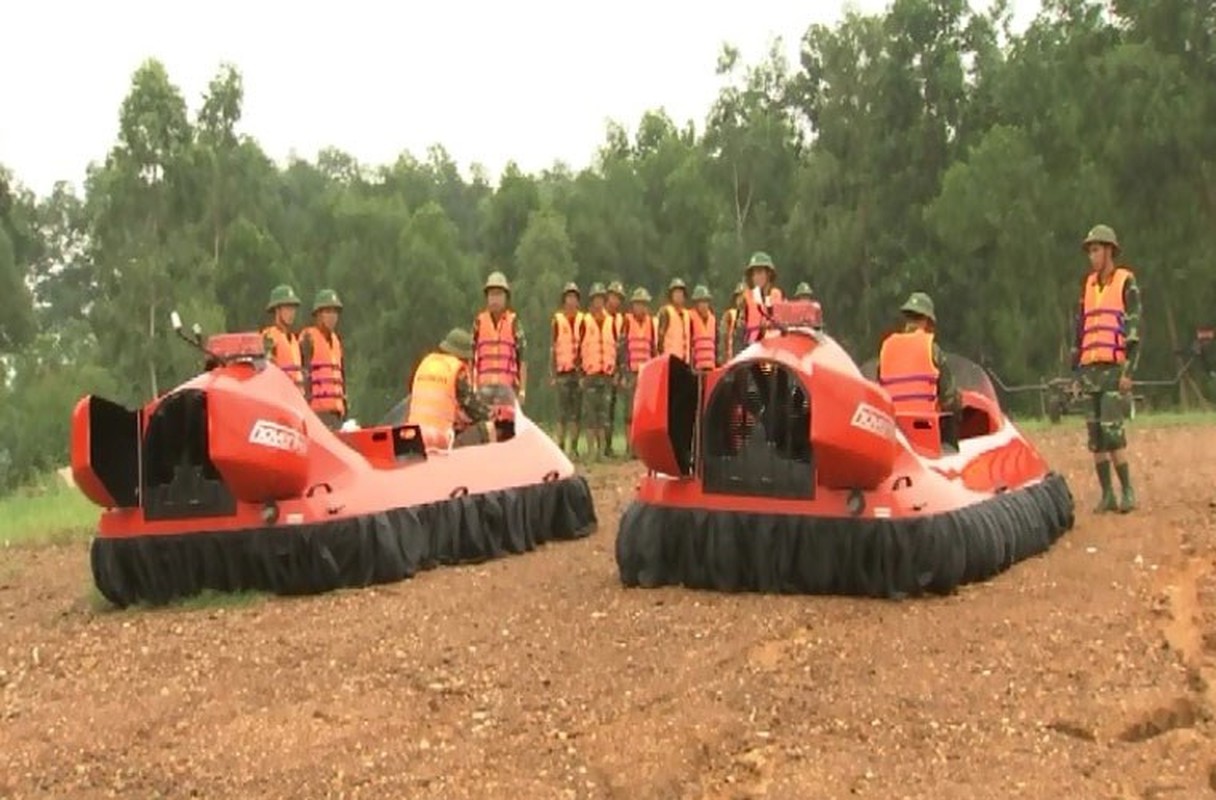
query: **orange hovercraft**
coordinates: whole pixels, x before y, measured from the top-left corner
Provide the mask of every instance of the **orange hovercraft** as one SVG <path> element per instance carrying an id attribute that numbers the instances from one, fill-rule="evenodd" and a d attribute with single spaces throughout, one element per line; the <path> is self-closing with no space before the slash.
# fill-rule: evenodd
<path id="1" fill-rule="evenodd" d="M 477 562 L 531 550 L 545 541 L 581 538 L 595 531 L 596 518 L 589 487 L 558 447 L 515 404 L 495 409 L 495 442 L 458 449 L 427 451 L 418 426 L 397 424 L 337 432 L 327 429 L 285 372 L 267 361 L 260 333 L 215 334 L 204 343 L 196 325 L 193 337 L 183 333 L 176 311 L 172 316 L 177 333 L 206 354 L 206 371 L 135 411 L 99 397 L 85 396 L 74 408 L 70 457 L 75 481 L 87 497 L 104 509 L 91 550 L 92 573 L 99 591 L 114 605 L 159 604 L 207 590 L 308 594 L 402 580 L 436 565 Z"/>
<path id="2" fill-rule="evenodd" d="M 776 302 L 768 313 L 771 333 L 716 370 L 698 376 L 680 359 L 662 355 L 640 368 L 630 435 L 635 452 L 648 469 L 620 522 L 616 550 L 620 579 L 627 586 L 679 585 L 721 591 L 853 595 L 894 598 L 949 592 L 961 584 L 985 580 L 1050 547 L 1074 523 L 1074 502 L 1069 487 L 1004 415 L 984 371 L 968 360 L 948 355 L 963 401 L 956 448 L 943 446 L 941 413 L 897 414 L 888 392 L 865 377 L 848 354 L 821 329 L 821 311 L 814 301 Z"/>

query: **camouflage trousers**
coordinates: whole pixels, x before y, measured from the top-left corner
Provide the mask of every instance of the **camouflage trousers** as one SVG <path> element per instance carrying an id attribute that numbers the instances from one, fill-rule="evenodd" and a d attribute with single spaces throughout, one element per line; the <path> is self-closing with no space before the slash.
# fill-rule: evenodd
<path id="1" fill-rule="evenodd" d="M 623 427 L 624 435 L 628 440 L 630 433 L 637 380 L 636 373 L 625 372 L 621 377 L 621 383 L 617 391 L 617 401 L 622 407 Z"/>
<path id="2" fill-rule="evenodd" d="M 341 426 L 343 422 L 343 417 L 335 411 L 322 411 L 315 412 L 318 417 L 329 430 L 338 430 Z"/>
<path id="3" fill-rule="evenodd" d="M 557 392 L 558 408 L 558 420 L 560 424 L 567 424 L 578 425 L 580 421 L 581 403 L 580 377 L 576 371 L 557 374 L 555 387 Z"/>
<path id="4" fill-rule="evenodd" d="M 591 428 L 606 428 L 609 420 L 609 407 L 614 384 L 614 376 L 606 375 L 590 375 L 585 377 L 582 393 L 582 419 L 584 427 Z"/>
<path id="5" fill-rule="evenodd" d="M 1127 445 L 1124 423 L 1127 402 L 1118 390 L 1118 382 L 1122 372 L 1120 365 L 1098 364 L 1082 367 L 1079 376 L 1081 386 L 1087 397 L 1086 418 L 1089 451 L 1095 453 L 1109 453 L 1124 449 Z"/>

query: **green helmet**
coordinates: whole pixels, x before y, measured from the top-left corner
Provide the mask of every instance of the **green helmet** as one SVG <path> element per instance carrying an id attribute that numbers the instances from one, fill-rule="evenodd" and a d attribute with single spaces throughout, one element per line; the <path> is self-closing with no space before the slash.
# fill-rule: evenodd
<path id="1" fill-rule="evenodd" d="M 617 280 L 613 280 L 607 285 L 607 294 L 615 294 L 623 299 L 625 295 L 624 287 L 621 281 Z"/>
<path id="2" fill-rule="evenodd" d="M 763 268 L 769 271 L 771 277 L 775 277 L 777 273 L 775 265 L 770 255 L 762 251 L 756 251 L 751 256 L 749 260 L 746 272 L 749 273 L 754 269 Z"/>
<path id="3" fill-rule="evenodd" d="M 699 301 L 709 301 L 712 299 L 711 294 L 705 285 L 697 285 L 694 290 L 692 295 L 692 299 L 694 302 Z"/>
<path id="4" fill-rule="evenodd" d="M 687 287 L 685 283 L 681 278 L 677 277 L 672 279 L 668 287 L 668 296 L 676 289 L 687 290 Z"/>
<path id="5" fill-rule="evenodd" d="M 927 293 L 921 292 L 913 292 L 903 305 L 900 310 L 905 313 L 924 317 L 936 323 L 934 304 L 932 299 Z"/>
<path id="6" fill-rule="evenodd" d="M 747 287 L 746 283 L 741 281 L 735 287 L 733 292 L 733 296 L 737 297 L 747 291 Z"/>
<path id="7" fill-rule="evenodd" d="M 601 282 L 595 282 L 591 285 L 588 297 L 592 299 L 598 296 L 602 296 L 606 295 L 605 285 Z"/>
<path id="8" fill-rule="evenodd" d="M 338 295 L 334 289 L 320 289 L 315 296 L 312 311 L 315 313 L 324 309 L 336 309 L 341 310 L 343 306 Z"/>
<path id="9" fill-rule="evenodd" d="M 633 292 L 630 299 L 635 303 L 639 302 L 649 304 L 652 300 L 652 296 L 645 287 L 638 287 Z"/>
<path id="10" fill-rule="evenodd" d="M 1104 224 L 1098 224 L 1093 226 L 1085 238 L 1082 244 L 1083 251 L 1087 249 L 1089 245 L 1094 243 L 1110 245 L 1113 249 L 1114 254 L 1118 254 L 1121 249 L 1116 236 L 1115 232 L 1112 227 Z"/>
<path id="11" fill-rule="evenodd" d="M 438 346 L 441 351 L 465 360 L 472 358 L 473 352 L 473 341 L 471 333 L 467 330 L 459 328 L 453 328 L 446 336 Z"/>
<path id="12" fill-rule="evenodd" d="M 282 284 L 273 288 L 270 294 L 268 303 L 266 307 L 266 311 L 272 311 L 281 306 L 300 306 L 301 302 L 291 286 L 286 284 Z"/>
<path id="13" fill-rule="evenodd" d="M 577 283 L 571 281 L 566 283 L 563 288 L 562 293 L 563 299 L 568 293 L 573 293 L 581 298 L 581 293 L 577 284 Z"/>
<path id="14" fill-rule="evenodd" d="M 494 271 L 488 276 L 483 287 L 483 291 L 487 291 L 491 289 L 500 289 L 510 294 L 510 285 L 504 273 L 500 271 Z"/>
<path id="15" fill-rule="evenodd" d="M 814 296 L 809 283 L 804 281 L 799 283 L 796 288 L 794 295 L 795 299 L 804 298 L 810 299 Z"/>

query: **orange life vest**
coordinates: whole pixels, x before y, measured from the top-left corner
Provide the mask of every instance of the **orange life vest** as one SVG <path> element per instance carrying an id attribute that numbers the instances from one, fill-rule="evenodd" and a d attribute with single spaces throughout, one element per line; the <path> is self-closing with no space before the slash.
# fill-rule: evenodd
<path id="1" fill-rule="evenodd" d="M 767 337 L 779 335 L 780 331 L 772 330 L 765 331 L 767 320 L 763 311 L 749 291 L 744 294 L 745 308 L 744 328 L 745 334 L 745 344 L 750 344 L 758 341 L 762 336 Z M 767 296 L 772 304 L 783 300 L 783 292 L 773 285 Z"/>
<path id="2" fill-rule="evenodd" d="M 615 330 L 617 324 L 613 316 L 606 314 L 601 320 L 597 320 L 593 314 L 586 314 L 585 319 L 585 327 L 580 350 L 582 367 L 585 375 L 609 375 L 614 374 L 617 350 L 617 342 Z"/>
<path id="3" fill-rule="evenodd" d="M 733 307 L 728 309 L 724 312 L 722 321 L 725 332 L 724 339 L 725 351 L 723 354 L 723 362 L 729 361 L 734 356 L 734 341 L 739 315 L 738 307 Z"/>
<path id="4" fill-rule="evenodd" d="M 309 368 L 309 378 L 311 394 L 310 406 L 315 412 L 333 412 L 345 417 L 346 411 L 346 399 L 344 381 L 344 367 L 342 347 L 340 339 L 336 332 L 331 332 L 329 339 L 318 327 L 309 327 L 302 333 L 301 338 L 310 337 L 312 350 Z"/>
<path id="5" fill-rule="evenodd" d="M 627 368 L 629 372 L 636 373 L 644 363 L 654 357 L 657 349 L 656 331 L 653 317 L 647 312 L 640 321 L 632 315 L 627 316 L 623 326 L 626 337 L 627 361 Z"/>
<path id="6" fill-rule="evenodd" d="M 556 372 L 563 373 L 574 371 L 577 365 L 577 357 L 584 329 L 584 314 L 580 311 L 575 312 L 573 322 L 564 311 L 557 311 L 554 316 L 553 321 L 555 333 L 553 345 L 555 368 Z"/>
<path id="7" fill-rule="evenodd" d="M 898 413 L 907 412 L 936 412 L 938 399 L 937 384 L 940 371 L 933 361 L 934 335 L 921 329 L 908 332 L 891 334 L 882 343 L 879 358 L 879 382 L 888 391 Z"/>
<path id="8" fill-rule="evenodd" d="M 420 425 L 425 445 L 429 448 L 448 448 L 452 441 L 459 412 L 457 393 L 457 382 L 461 372 L 467 369 L 463 361 L 455 356 L 441 352 L 435 352 L 426 356 L 418 366 L 411 385 L 409 409 L 406 424 Z"/>
<path id="9" fill-rule="evenodd" d="M 679 357 L 686 362 L 690 361 L 689 342 L 689 330 L 690 326 L 688 309 L 677 309 L 673 304 L 667 304 L 660 313 L 666 314 L 668 319 L 662 344 L 662 352 Z"/>
<path id="10" fill-rule="evenodd" d="M 503 311 L 496 325 L 489 310 L 482 310 L 475 321 L 475 373 L 478 386 L 497 385 L 508 385 L 517 389 L 519 382 L 519 368 L 517 344 L 515 338 L 515 313 L 510 310 Z"/>
<path id="11" fill-rule="evenodd" d="M 691 347 L 691 365 L 697 369 L 713 369 L 716 365 L 716 319 L 710 312 L 703 320 L 698 312 L 694 310 L 690 315 Z"/>
<path id="12" fill-rule="evenodd" d="M 1120 364 L 1126 361 L 1124 290 L 1128 279 L 1132 277 L 1131 271 L 1124 267 L 1115 267 L 1107 286 L 1099 287 L 1096 272 L 1091 272 L 1084 285 L 1082 331 L 1079 358 L 1081 364 L 1111 363 Z"/>
<path id="13" fill-rule="evenodd" d="M 302 357 L 299 336 L 291 331 L 286 331 L 274 324 L 262 330 L 263 338 L 270 338 L 273 342 L 273 362 L 290 377 L 303 392 L 304 386 L 304 376 L 302 366 Z"/>

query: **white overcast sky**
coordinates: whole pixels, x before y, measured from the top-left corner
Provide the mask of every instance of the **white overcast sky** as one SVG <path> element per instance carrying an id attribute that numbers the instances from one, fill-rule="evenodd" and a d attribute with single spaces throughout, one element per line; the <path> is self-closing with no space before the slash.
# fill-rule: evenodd
<path id="1" fill-rule="evenodd" d="M 555 0 L 448 0 L 315 2 L 119 0 L 15 0 L 7 4 L 0 27 L 0 161 L 37 194 L 46 194 L 58 179 L 80 184 L 89 161 L 102 160 L 116 138 L 119 107 L 138 63 L 151 56 L 163 61 L 193 114 L 221 61 L 236 64 L 245 79 L 245 103 L 241 130 L 256 137 L 271 157 L 281 161 L 293 152 L 308 159 L 332 144 L 367 164 L 389 163 L 404 149 L 422 156 L 430 143 L 442 143 L 462 168 L 480 161 L 494 180 L 510 158 L 532 172 L 561 159 L 577 169 L 589 163 L 611 118 L 633 128 L 644 110 L 664 106 L 677 122 L 702 121 L 719 85 L 714 73 L 717 52 L 725 40 L 738 45 L 749 62 L 762 55 L 772 37 L 781 36 L 792 59 L 808 25 L 839 20 L 847 7 L 839 0 L 616 0 L 598 3 Z M 1019 29 L 1038 11 L 1038 0 L 1013 0 Z M 867 13 L 887 7 L 887 0 L 855 0 L 848 6 Z"/>

